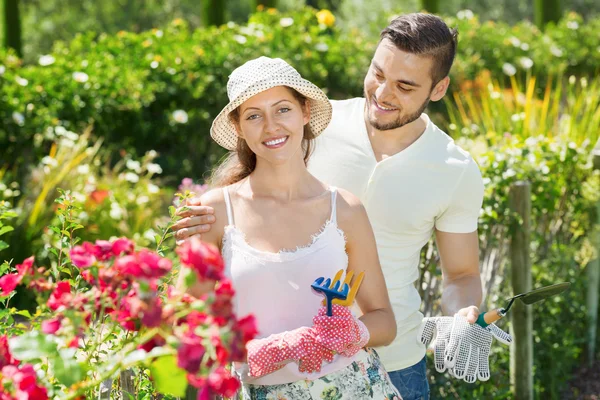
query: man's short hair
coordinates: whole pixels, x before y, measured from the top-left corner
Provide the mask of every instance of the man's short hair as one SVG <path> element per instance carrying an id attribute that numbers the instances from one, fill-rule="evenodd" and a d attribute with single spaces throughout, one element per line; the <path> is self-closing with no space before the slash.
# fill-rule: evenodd
<path id="1" fill-rule="evenodd" d="M 434 60 L 431 74 L 434 85 L 448 75 L 454 60 L 457 44 L 457 37 L 458 33 L 456 29 L 450 29 L 440 17 L 431 14 L 419 13 L 412 13 L 397 17 L 381 32 L 380 41 L 384 39 L 389 39 L 398 48 L 403 51 L 423 56 L 431 57 Z"/>

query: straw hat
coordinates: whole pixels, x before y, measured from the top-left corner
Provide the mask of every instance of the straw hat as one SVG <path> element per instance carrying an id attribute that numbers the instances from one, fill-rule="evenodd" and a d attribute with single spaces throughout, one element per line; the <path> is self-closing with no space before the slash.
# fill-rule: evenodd
<path id="1" fill-rule="evenodd" d="M 324 92 L 312 83 L 302 78 L 300 74 L 291 66 L 280 58 L 273 59 L 263 56 L 247 62 L 233 71 L 229 78 L 227 86 L 228 97 L 230 101 L 214 120 L 211 129 L 211 137 L 220 145 L 229 150 L 236 149 L 238 135 L 235 127 L 229 118 L 229 114 L 247 100 L 256 94 L 277 86 L 287 86 L 294 89 L 306 97 L 309 101 L 311 113 L 309 124 L 315 136 L 319 135 L 330 122 L 332 114 L 332 106 Z"/>

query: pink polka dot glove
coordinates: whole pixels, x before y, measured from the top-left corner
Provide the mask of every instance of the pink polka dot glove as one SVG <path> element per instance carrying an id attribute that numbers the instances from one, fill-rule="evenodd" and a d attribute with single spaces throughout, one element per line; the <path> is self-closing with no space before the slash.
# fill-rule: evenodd
<path id="1" fill-rule="evenodd" d="M 314 328 L 302 327 L 294 330 L 272 335 L 265 338 L 253 340 L 247 343 L 247 347 L 249 374 L 254 377 L 258 377 L 263 376 L 278 370 L 290 362 L 294 362 L 298 363 L 299 371 L 308 373 L 315 372 L 319 372 L 323 361 L 332 362 L 334 353 L 317 342 Z"/>
<path id="2" fill-rule="evenodd" d="M 327 308 L 323 307 L 319 310 L 318 315 L 313 318 L 313 327 L 317 334 L 316 340 L 325 347 L 347 357 L 351 357 L 357 353 L 368 343 L 370 336 L 368 330 L 363 322 L 354 317 L 349 309 L 343 306 L 334 304 L 332 307 L 333 316 L 326 316 Z"/>

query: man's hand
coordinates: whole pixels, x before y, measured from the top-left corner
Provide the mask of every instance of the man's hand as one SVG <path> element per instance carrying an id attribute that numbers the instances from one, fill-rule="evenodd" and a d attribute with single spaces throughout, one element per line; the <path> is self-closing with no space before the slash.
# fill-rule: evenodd
<path id="1" fill-rule="evenodd" d="M 187 239 L 194 236 L 201 238 L 201 234 L 208 232 L 211 228 L 211 224 L 215 222 L 214 211 L 213 207 L 202 206 L 199 198 L 192 198 L 187 200 L 186 201 L 186 205 L 177 209 L 176 214 L 183 218 L 173 225 L 172 229 L 175 233 L 176 244 L 180 245 Z"/>
<path id="2" fill-rule="evenodd" d="M 440 317 L 426 318 L 423 323 L 418 338 L 419 342 L 428 345 L 435 338 L 434 351 L 435 365 L 437 372 L 443 372 L 447 369 L 451 375 L 470 383 L 477 381 L 475 380 L 485 381 L 490 378 L 489 365 L 489 355 L 493 337 L 507 345 L 512 342 L 512 337 L 492 323 L 486 329 L 478 325 L 469 323 L 463 315 L 457 314 L 453 317 Z"/>
<path id="3" fill-rule="evenodd" d="M 466 318 L 467 322 L 471 324 L 474 324 L 479 316 L 480 312 L 477 306 L 470 306 L 460 309 L 456 314 L 460 315 Z"/>

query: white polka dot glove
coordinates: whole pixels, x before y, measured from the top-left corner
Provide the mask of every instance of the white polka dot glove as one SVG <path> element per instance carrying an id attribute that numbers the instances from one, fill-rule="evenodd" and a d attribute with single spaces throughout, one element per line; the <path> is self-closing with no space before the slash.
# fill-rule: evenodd
<path id="1" fill-rule="evenodd" d="M 347 357 L 351 357 L 357 353 L 368 343 L 370 336 L 368 330 L 362 321 L 354 317 L 350 310 L 346 307 L 340 305 L 332 304 L 332 316 L 326 316 L 327 308 L 323 307 L 319 310 L 318 315 L 313 318 L 314 328 L 317 334 L 316 340 L 325 347 Z"/>
<path id="2" fill-rule="evenodd" d="M 247 343 L 247 358 L 249 370 L 249 374 L 254 377 L 258 377 L 263 376 L 278 370 L 290 362 L 296 362 L 300 372 L 319 372 L 323 361 L 330 362 L 333 360 L 333 352 L 317 342 L 315 328 L 302 327 L 294 330 L 272 335 L 265 338 L 252 340 Z"/>
<path id="3" fill-rule="evenodd" d="M 456 315 L 452 317 L 442 317 L 424 318 L 417 340 L 427 346 L 435 336 L 434 351 L 435 367 L 438 372 L 443 372 L 448 369 L 449 374 L 470 383 L 477 381 L 486 381 L 490 378 L 489 363 L 489 355 L 493 337 L 508 346 L 512 341 L 511 336 L 493 324 L 484 328 L 476 324 L 470 324 L 464 316 Z"/>

